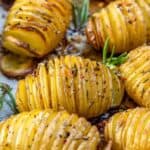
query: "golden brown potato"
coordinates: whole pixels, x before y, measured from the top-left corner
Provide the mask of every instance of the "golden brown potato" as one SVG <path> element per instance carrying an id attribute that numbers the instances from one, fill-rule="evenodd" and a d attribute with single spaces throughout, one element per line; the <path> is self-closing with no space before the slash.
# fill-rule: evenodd
<path id="1" fill-rule="evenodd" d="M 109 121 L 106 126 L 105 129 L 105 136 L 106 140 L 112 140 L 112 150 L 150 150 L 150 110 L 145 108 L 135 108 L 137 109 L 132 109 L 127 111 L 115 114 Z"/>
<path id="2" fill-rule="evenodd" d="M 142 46 L 144 47 L 140 47 L 132 51 L 128 54 L 129 59 L 125 62 L 127 63 L 122 64 L 120 68 L 121 73 L 124 80 L 125 87 L 127 92 L 132 99 L 134 99 L 135 102 L 142 106 L 149 107 L 150 107 L 150 46 Z"/>
<path id="3" fill-rule="evenodd" d="M 71 2 L 68 0 L 16 0 L 14 4 L 9 12 L 5 25 L 2 38 L 2 43 L 5 48 L 10 51 L 17 54 L 25 56 L 34 57 L 41 57 L 52 51 L 58 44 L 64 36 L 66 30 L 70 22 L 71 17 L 72 13 L 71 8 Z"/>
<path id="4" fill-rule="evenodd" d="M 150 42 L 150 0 L 135 0 L 143 12 L 146 22 L 147 26 L 147 42 Z"/>
<path id="5" fill-rule="evenodd" d="M 145 18 L 146 23 L 147 27 L 147 41 L 149 44 L 150 40 L 150 0 L 121 0 L 124 1 L 132 1 L 130 2 L 135 1 L 141 9 Z M 113 1 L 118 1 L 116 0 L 107 0 L 105 1 L 109 3 Z"/>
<path id="6" fill-rule="evenodd" d="M 97 11 L 98 11 L 105 6 L 105 2 L 104 1 L 96 0 L 91 0 L 90 3 L 90 13 L 92 14 L 96 12 Z"/>
<path id="7" fill-rule="evenodd" d="M 116 1 L 111 3 L 105 8 L 101 9 L 101 11 L 94 14 L 93 15 L 89 20 L 86 30 L 87 36 L 89 42 L 95 49 L 100 50 L 103 48 L 105 42 L 109 37 L 109 51 L 112 51 L 113 47 L 115 47 L 115 53 L 120 53 L 125 51 L 129 51 L 136 47 L 145 43 L 146 41 L 146 31 L 147 33 L 146 26 L 146 22 L 144 18 L 144 16 L 140 7 L 133 1 L 128 2 L 126 1 Z"/>
<path id="8" fill-rule="evenodd" d="M 0 123 L 0 149 L 3 150 L 5 149 L 10 150 L 66 150 L 97 150 L 97 147 L 100 141 L 100 136 L 98 130 L 95 126 L 93 126 L 83 118 L 80 118 L 74 114 L 71 115 L 64 111 L 59 112 L 55 112 L 51 110 L 43 110 L 45 111 L 37 110 L 33 110 L 35 111 L 21 113 L 15 116 L 13 116 L 6 120 Z"/>
<path id="9" fill-rule="evenodd" d="M 29 58 L 25 58 L 15 55 L 11 54 L 7 54 L 7 55 L 0 56 L 0 69 L 6 76 L 16 78 L 24 77 L 26 75 L 30 73 L 32 73 L 32 72 L 36 66 L 36 65 L 35 61 Z"/>
<path id="10" fill-rule="evenodd" d="M 36 71 L 33 75 L 29 75 L 23 80 L 19 81 L 17 90 L 16 95 L 16 101 L 19 111 L 27 111 L 39 108 L 41 109 L 52 108 L 55 110 L 60 110 L 65 109 L 71 113 L 76 113 L 80 115 L 80 116 L 84 116 L 88 118 L 97 116 L 107 111 L 111 107 L 120 105 L 123 96 L 124 90 L 121 82 L 117 76 L 112 72 L 104 65 L 99 62 L 88 60 L 90 59 L 84 59 L 80 57 L 72 56 L 67 56 L 65 57 L 55 58 L 54 60 L 50 60 L 45 64 L 43 63 L 39 65 Z"/>

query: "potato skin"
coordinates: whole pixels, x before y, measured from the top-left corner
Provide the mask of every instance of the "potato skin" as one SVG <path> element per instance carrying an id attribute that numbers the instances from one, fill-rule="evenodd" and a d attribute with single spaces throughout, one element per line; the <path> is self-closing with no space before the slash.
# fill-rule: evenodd
<path id="1" fill-rule="evenodd" d="M 104 65 L 99 62 L 88 60 L 90 59 L 84 59 L 80 57 L 72 56 L 64 56 L 66 57 L 55 58 L 54 60 L 50 60 L 45 64 L 43 63 L 39 65 L 36 71 L 33 75 L 29 75 L 23 80 L 19 81 L 17 90 L 16 95 L 16 101 L 19 111 L 27 111 L 38 108 L 42 109 L 51 108 L 55 110 L 60 110 L 65 109 L 71 113 L 76 113 L 82 116 L 89 118 L 97 116 L 107 111 L 111 107 L 120 105 L 124 93 L 124 89 L 121 82 L 118 77 L 114 74 Z"/>
<path id="2" fill-rule="evenodd" d="M 34 1 L 28 0 L 16 0 L 14 4 L 10 10 L 6 21 L 3 33 L 2 40 L 3 47 L 12 52 L 23 56 L 36 57 L 42 57 L 53 50 L 58 44 L 64 36 L 65 32 L 66 31 L 71 19 L 72 12 L 71 7 L 72 9 L 71 2 L 68 0 L 32 0 Z"/>
<path id="3" fill-rule="evenodd" d="M 150 46 L 143 46 L 131 51 L 128 55 L 128 59 L 125 63 L 120 66 L 120 70 L 122 77 L 124 80 L 125 88 L 130 97 L 137 103 L 141 106 L 148 107 L 150 108 L 150 69 Z"/>
<path id="4" fill-rule="evenodd" d="M 53 150 L 83 150 L 88 149 L 93 150 L 97 150 L 97 146 L 99 145 L 100 140 L 100 136 L 98 130 L 95 126 L 93 126 L 83 118 L 79 118 L 78 116 L 74 114 L 70 115 L 65 111 L 55 112 L 51 110 L 43 110 L 45 111 L 37 110 L 33 110 L 35 111 L 28 112 L 24 112 L 17 115 L 13 116 L 6 120 L 0 123 L 0 149 L 5 150 L 3 149 L 12 150 Z"/>
<path id="5" fill-rule="evenodd" d="M 149 150 L 150 148 L 150 141 L 149 143 L 150 135 L 150 129 L 149 131 L 150 123 L 150 110 L 145 108 L 137 108 L 135 109 L 127 110 L 127 111 L 115 114 L 108 122 L 106 125 L 105 130 L 105 139 L 108 140 L 112 140 L 112 150 Z"/>
<path id="6" fill-rule="evenodd" d="M 141 8 L 133 1 L 128 1 L 130 2 L 124 1 L 114 1 L 116 2 L 111 2 L 108 6 L 102 9 L 98 12 L 92 15 L 93 16 L 89 19 L 88 24 L 86 30 L 87 37 L 89 42 L 95 49 L 100 50 L 102 49 L 107 38 L 109 38 L 109 52 L 110 50 L 110 53 L 114 46 L 115 48 L 115 53 L 121 53 L 123 52 L 132 50 L 132 49 L 145 43 L 146 41 L 146 31 L 147 33 L 146 27 L 146 23 Z"/>

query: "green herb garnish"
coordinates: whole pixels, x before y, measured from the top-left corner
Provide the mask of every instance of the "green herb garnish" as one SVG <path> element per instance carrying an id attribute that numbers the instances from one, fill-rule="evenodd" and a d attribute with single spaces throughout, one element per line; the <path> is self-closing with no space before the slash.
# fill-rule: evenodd
<path id="1" fill-rule="evenodd" d="M 115 68 L 116 66 L 122 64 L 128 59 L 127 52 L 124 53 L 119 56 L 114 57 L 116 56 L 114 56 L 115 47 L 113 47 L 112 52 L 109 58 L 108 56 L 109 42 L 109 38 L 107 38 L 104 45 L 103 50 L 103 64 L 104 64 L 111 69 Z"/>
<path id="2" fill-rule="evenodd" d="M 83 27 L 84 26 L 88 19 L 89 11 L 89 0 L 73 0 L 73 6 L 74 20 L 74 24 L 77 30 L 78 29 L 79 29 Z"/>
<path id="3" fill-rule="evenodd" d="M 6 84 L 4 83 L 0 83 L 0 111 L 3 107 L 4 103 L 5 102 L 15 114 L 16 113 L 19 111 L 16 109 L 16 104 L 15 99 L 12 93 L 12 89 Z"/>

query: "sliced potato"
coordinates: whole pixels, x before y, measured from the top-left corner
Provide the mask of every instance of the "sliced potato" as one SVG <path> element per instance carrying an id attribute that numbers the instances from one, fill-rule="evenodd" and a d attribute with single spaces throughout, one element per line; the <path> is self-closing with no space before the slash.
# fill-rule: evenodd
<path id="1" fill-rule="evenodd" d="M 109 51 L 111 52 L 114 46 L 115 48 L 115 53 L 121 53 L 127 51 L 129 51 L 138 46 L 143 45 L 146 41 L 147 28 L 146 21 L 145 17 L 142 10 L 138 5 L 138 4 L 131 0 L 127 0 L 123 1 L 119 1 L 111 2 L 108 6 L 93 14 L 89 20 L 88 24 L 86 28 L 87 37 L 89 42 L 95 49 L 100 50 L 103 48 L 105 42 L 109 37 Z"/>
<path id="2" fill-rule="evenodd" d="M 118 113 L 113 116 L 108 122 L 106 125 L 105 130 L 105 139 L 109 141 L 110 139 L 112 142 L 112 150 L 149 150 L 150 148 L 150 141 L 149 143 L 150 136 L 150 132 L 149 128 L 150 124 L 150 110 L 145 108 L 134 108 L 136 109 L 131 109 L 124 112 Z"/>
<path id="3" fill-rule="evenodd" d="M 125 88 L 128 94 L 135 102 L 141 106 L 148 107 L 150 108 L 150 46 L 144 46 L 137 48 L 129 53 L 128 56 L 129 57 L 127 61 L 123 64 L 120 67 L 121 76 L 122 76 L 125 86 Z"/>
<path id="4" fill-rule="evenodd" d="M 73 56 L 67 56 L 63 57 L 51 59 L 47 62 L 39 65 L 34 75 L 29 75 L 22 81 L 18 83 L 18 88 L 16 92 L 16 102 L 20 111 L 26 111 L 35 109 L 39 108 L 43 109 L 52 108 L 55 110 L 66 110 L 71 113 L 76 113 L 80 115 L 88 118 L 95 117 L 107 111 L 110 107 L 119 106 L 122 100 L 124 92 L 122 83 L 117 76 L 113 73 L 104 65 L 99 62 L 93 61 L 79 57 Z M 35 92 L 35 87 L 37 84 L 37 89 Z M 21 89 L 26 89 L 23 91 L 19 90 Z M 23 106 L 19 106 L 22 102 Z M 22 87 L 26 85 L 26 88 Z M 24 100 L 26 96 L 26 101 Z"/>
<path id="5" fill-rule="evenodd" d="M 76 149 L 85 150 L 97 150 L 97 148 L 100 142 L 100 135 L 98 129 L 83 118 L 79 118 L 78 116 L 74 114 L 70 115 L 65 111 L 56 112 L 47 109 L 43 111 L 39 110 L 33 110 L 35 111 L 21 113 L 15 116 L 13 116 L 6 120 L 0 123 L 0 148 L 3 149 L 9 149 L 14 150 L 19 149 L 24 150 L 22 149 L 29 150 L 65 150 L 78 150 Z"/>
<path id="6" fill-rule="evenodd" d="M 2 41 L 3 47 L 4 47 L 8 50 L 16 54 L 18 54 L 22 56 L 35 57 L 42 57 L 49 53 L 50 52 L 52 52 L 63 38 L 68 27 L 71 19 L 72 13 L 72 6 L 70 0 L 46 0 L 48 1 L 42 0 L 36 0 L 32 1 L 28 0 L 16 0 L 13 5 L 8 14 L 5 25 L 2 37 Z"/>
<path id="7" fill-rule="evenodd" d="M 24 58 L 16 55 L 10 54 L 6 54 L 1 57 L 0 64 L 0 68 L 1 70 L 6 76 L 15 78 L 18 77 L 20 78 L 23 77 L 28 74 L 32 72 L 36 65 L 36 62 L 32 59 L 28 58 Z"/>

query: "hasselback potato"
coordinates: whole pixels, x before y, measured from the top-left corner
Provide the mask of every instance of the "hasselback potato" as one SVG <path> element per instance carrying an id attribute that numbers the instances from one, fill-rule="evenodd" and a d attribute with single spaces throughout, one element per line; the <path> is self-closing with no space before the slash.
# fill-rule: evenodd
<path id="1" fill-rule="evenodd" d="M 48 108 L 52 108 L 55 110 L 60 110 L 65 109 L 71 113 L 76 113 L 80 115 L 88 118 L 92 117 L 97 116 L 108 110 L 112 106 L 116 106 L 120 105 L 124 93 L 123 87 L 119 78 L 104 65 L 102 63 L 79 57 L 73 56 L 64 56 L 66 57 L 55 58 L 54 60 L 50 60 L 46 63 L 47 64 L 43 63 L 39 65 L 36 71 L 33 75 L 29 75 L 23 80 L 19 81 L 17 90 L 16 95 L 16 101 L 19 111 L 28 111 L 37 108 L 44 109 Z"/>
<path id="2" fill-rule="evenodd" d="M 125 63 L 120 66 L 120 69 L 122 77 L 123 77 L 126 90 L 130 97 L 141 106 L 150 107 L 150 68 L 150 46 L 142 46 L 144 47 L 140 47 L 132 51 L 128 54 L 128 59 Z"/>
<path id="3" fill-rule="evenodd" d="M 37 110 L 33 110 L 35 111 L 21 113 L 15 116 L 13 116 L 6 120 L 0 123 L 0 149 L 5 150 L 3 149 L 12 150 L 67 150 L 97 150 L 97 147 L 100 141 L 100 136 L 98 130 L 95 126 L 93 126 L 83 118 L 79 118 L 79 117 L 73 114 L 71 115 L 64 111 L 59 112 L 55 112 L 51 110 L 43 110 L 45 111 Z"/>
<path id="4" fill-rule="evenodd" d="M 150 150 L 150 110 L 145 108 L 135 108 L 137 109 L 130 110 L 116 114 L 110 119 L 105 128 L 105 136 L 106 140 L 112 140 L 112 150 Z"/>
<path id="5" fill-rule="evenodd" d="M 147 27 L 147 41 L 149 44 L 150 40 L 150 0 L 121 0 L 124 1 L 135 1 L 141 9 L 145 18 L 146 23 Z M 108 0 L 108 2 L 111 2 L 116 0 Z"/>
<path id="6" fill-rule="evenodd" d="M 23 56 L 37 57 L 41 57 L 52 51 L 58 44 L 64 36 L 65 32 L 66 31 L 70 21 L 72 13 L 71 8 L 72 6 L 70 1 L 68 0 L 16 0 L 13 5 L 9 12 L 5 25 L 3 33 L 2 40 L 3 47 L 12 52 Z"/>
<path id="7" fill-rule="evenodd" d="M 150 42 L 150 0 L 135 0 L 142 10 L 146 21 L 147 27 L 147 42 Z"/>
<path id="8" fill-rule="evenodd" d="M 111 51 L 115 46 L 115 53 L 120 53 L 125 51 L 129 51 L 146 42 L 146 34 L 147 32 L 146 27 L 146 22 L 144 18 L 144 16 L 140 7 L 133 1 L 128 1 L 130 2 L 124 1 L 114 1 L 116 2 L 111 2 L 108 6 L 104 8 L 100 11 L 96 13 L 89 19 L 88 24 L 86 28 L 86 32 L 89 43 L 96 49 L 99 50 L 104 46 L 105 41 L 109 38 L 109 51 Z"/>

